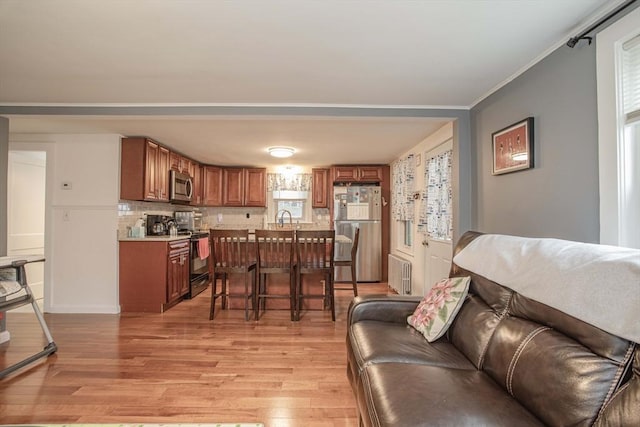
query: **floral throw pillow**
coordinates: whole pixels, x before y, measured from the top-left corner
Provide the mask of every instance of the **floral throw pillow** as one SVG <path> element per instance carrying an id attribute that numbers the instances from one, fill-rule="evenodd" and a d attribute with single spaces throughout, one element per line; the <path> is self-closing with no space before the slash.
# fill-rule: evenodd
<path id="1" fill-rule="evenodd" d="M 433 342 L 442 336 L 450 326 L 463 303 L 467 295 L 470 281 L 470 276 L 464 277 L 453 277 L 441 280 L 434 285 L 430 291 L 419 304 L 412 315 L 408 316 L 407 323 L 422 333 L 429 342 Z"/>

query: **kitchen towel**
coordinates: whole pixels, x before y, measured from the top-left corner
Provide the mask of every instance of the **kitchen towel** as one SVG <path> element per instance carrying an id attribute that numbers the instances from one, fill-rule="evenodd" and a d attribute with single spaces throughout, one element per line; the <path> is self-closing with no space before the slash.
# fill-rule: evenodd
<path id="1" fill-rule="evenodd" d="M 209 239 L 207 238 L 202 238 L 198 239 L 198 253 L 201 260 L 204 260 L 209 257 Z"/>

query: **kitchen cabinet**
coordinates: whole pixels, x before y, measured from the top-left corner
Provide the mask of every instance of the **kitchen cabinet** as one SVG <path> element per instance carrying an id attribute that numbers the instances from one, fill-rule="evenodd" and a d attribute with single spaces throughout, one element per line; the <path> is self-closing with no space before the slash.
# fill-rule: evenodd
<path id="1" fill-rule="evenodd" d="M 383 180 L 383 166 L 373 165 L 350 165 L 348 166 L 335 166 L 332 168 L 333 172 L 333 182 L 369 182 L 378 183 Z"/>
<path id="2" fill-rule="evenodd" d="M 163 312 L 179 302 L 189 289 L 189 252 L 190 244 L 188 238 L 170 241 L 164 240 L 124 240 L 119 242 L 119 292 L 121 312 Z"/>
<path id="3" fill-rule="evenodd" d="M 120 198 L 124 200 L 159 201 L 169 201 L 169 150 L 151 139 L 140 137 L 134 138 L 122 138 L 121 143 L 121 165 Z"/>
<path id="4" fill-rule="evenodd" d="M 189 292 L 189 243 L 188 239 L 169 243 L 169 248 L 167 270 L 167 302 L 170 303 L 179 299 Z"/>
<path id="5" fill-rule="evenodd" d="M 245 182 L 244 197 L 244 206 L 259 207 L 266 207 L 266 168 L 245 168 L 244 171 Z"/>
<path id="6" fill-rule="evenodd" d="M 222 168 L 223 206 L 235 206 L 266 207 L 266 168 Z"/>
<path id="7" fill-rule="evenodd" d="M 202 173 L 202 206 L 222 206 L 222 168 L 213 166 L 204 166 Z"/>
<path id="8" fill-rule="evenodd" d="M 191 167 L 192 161 L 189 159 L 175 152 L 170 152 L 170 170 L 174 170 L 178 172 L 190 175 L 193 178 Z"/>
<path id="9" fill-rule="evenodd" d="M 242 168 L 224 168 L 222 172 L 223 180 L 223 206 L 243 206 L 244 198 L 243 199 L 244 191 L 244 173 Z"/>
<path id="10" fill-rule="evenodd" d="M 330 170 L 325 168 L 312 168 L 312 208 L 329 208 L 329 176 Z"/>
<path id="11" fill-rule="evenodd" d="M 190 175 L 193 180 L 193 192 L 192 199 L 190 205 L 194 206 L 198 206 L 202 205 L 203 201 L 203 169 L 200 164 L 195 162 L 191 162 L 190 171 Z"/>

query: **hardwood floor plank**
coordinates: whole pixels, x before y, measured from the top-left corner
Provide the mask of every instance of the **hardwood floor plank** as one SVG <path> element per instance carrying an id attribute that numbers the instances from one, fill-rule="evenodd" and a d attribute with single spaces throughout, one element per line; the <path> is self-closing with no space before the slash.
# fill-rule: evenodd
<path id="1" fill-rule="evenodd" d="M 353 295 L 348 291 L 338 291 L 336 299 L 336 322 L 332 322 L 329 311 L 305 311 L 298 323 L 290 322 L 288 310 L 267 310 L 258 321 L 245 322 L 243 310 L 217 310 L 214 321 L 208 320 L 210 298 L 207 292 L 181 303 L 164 313 L 128 313 L 120 315 L 47 314 L 46 319 L 59 349 L 55 355 L 35 363 L 0 381 L 0 421 L 7 424 L 45 423 L 176 423 L 261 422 L 268 426 L 357 426 L 355 400 L 346 376 L 346 314 Z M 12 340 L 0 346 L 0 363 L 6 366 L 41 349 L 46 343 L 36 320 L 32 314 L 8 312 L 7 320 Z M 386 284 L 360 284 L 359 291 L 363 293 L 388 293 Z"/>

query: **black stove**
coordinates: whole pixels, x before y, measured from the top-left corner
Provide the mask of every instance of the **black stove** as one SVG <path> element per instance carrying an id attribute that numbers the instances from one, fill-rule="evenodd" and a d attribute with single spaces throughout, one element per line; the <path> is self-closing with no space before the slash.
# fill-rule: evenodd
<path id="1" fill-rule="evenodd" d="M 209 253 L 210 251 L 209 232 L 196 231 L 189 232 L 190 238 L 190 290 L 186 298 L 192 298 L 206 289 L 211 282 L 209 267 L 210 258 Z M 201 240 L 206 238 L 206 242 Z"/>

